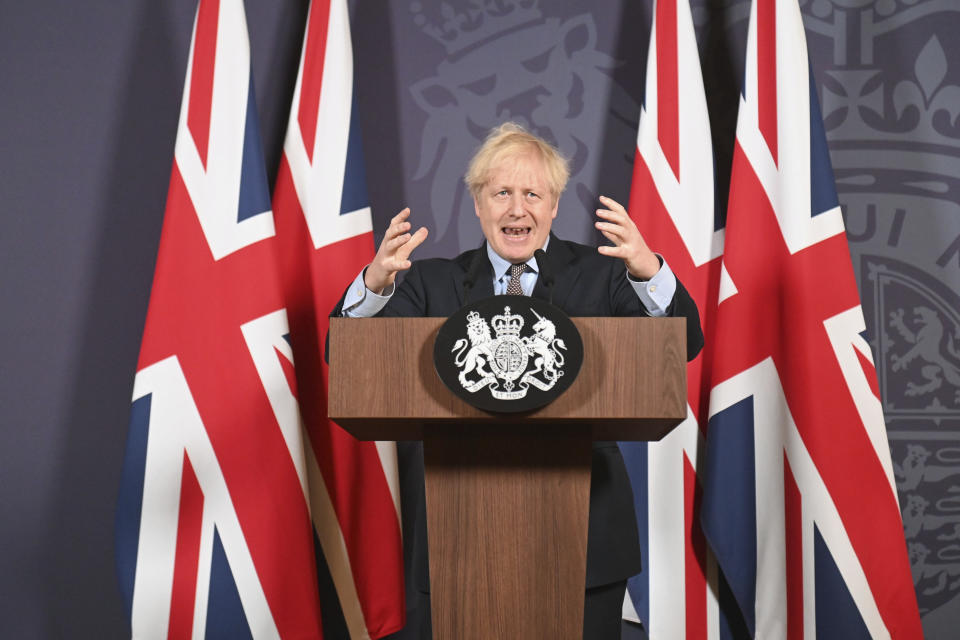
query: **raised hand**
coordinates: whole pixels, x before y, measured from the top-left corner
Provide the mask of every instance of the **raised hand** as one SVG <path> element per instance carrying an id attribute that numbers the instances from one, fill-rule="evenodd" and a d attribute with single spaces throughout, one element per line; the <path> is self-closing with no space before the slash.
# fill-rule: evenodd
<path id="1" fill-rule="evenodd" d="M 409 269 L 411 265 L 409 255 L 427 238 L 428 232 L 427 227 L 421 227 L 413 234 L 409 233 L 411 225 L 407 219 L 410 214 L 410 208 L 405 208 L 392 219 L 383 239 L 373 260 L 366 270 L 364 277 L 365 286 L 370 290 L 379 294 L 394 282 L 397 271 Z"/>
<path id="2" fill-rule="evenodd" d="M 596 214 L 600 219 L 595 224 L 596 228 L 615 245 L 598 247 L 598 253 L 619 258 L 623 260 L 630 275 L 639 280 L 648 280 L 660 270 L 660 262 L 656 255 L 650 250 L 638 228 L 622 205 L 608 197 L 600 196 L 600 202 L 608 209 L 597 209 Z"/>

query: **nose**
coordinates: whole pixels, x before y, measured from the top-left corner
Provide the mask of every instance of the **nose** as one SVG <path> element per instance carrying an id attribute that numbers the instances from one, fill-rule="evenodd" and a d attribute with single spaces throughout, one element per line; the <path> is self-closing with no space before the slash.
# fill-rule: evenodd
<path id="1" fill-rule="evenodd" d="M 511 196 L 510 207 L 510 213 L 513 215 L 518 217 L 524 214 L 523 204 L 524 206 L 523 194 L 520 192 L 516 192 Z"/>

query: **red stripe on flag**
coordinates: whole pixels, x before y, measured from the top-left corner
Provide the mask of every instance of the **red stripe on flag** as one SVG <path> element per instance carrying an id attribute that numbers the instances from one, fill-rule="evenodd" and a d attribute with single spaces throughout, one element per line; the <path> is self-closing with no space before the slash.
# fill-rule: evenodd
<path id="1" fill-rule="evenodd" d="M 304 47 L 300 93 L 300 100 L 297 111 L 297 118 L 308 159 L 312 163 L 312 154 L 314 149 L 319 103 L 321 92 L 326 49 L 327 33 L 329 25 L 330 0 L 314 0 L 311 6 L 310 15 Z"/>
<path id="2" fill-rule="evenodd" d="M 778 164 L 777 101 L 776 0 L 757 0 L 757 57 L 759 129 L 767 143 L 775 164 Z"/>
<path id="3" fill-rule="evenodd" d="M 273 202 L 287 301 L 287 305 L 298 385 L 312 391 L 300 397 L 301 413 L 344 539 L 359 600 L 371 637 L 380 637 L 399 630 L 405 624 L 404 587 L 401 532 L 395 506 L 374 443 L 358 441 L 327 419 L 327 393 L 328 369 L 323 357 L 329 315 L 345 288 L 374 255 L 372 234 L 367 232 L 315 251 L 295 189 L 289 164 L 284 156 L 281 160 Z"/>
<path id="4" fill-rule="evenodd" d="M 702 489 L 699 484 L 695 470 L 684 452 L 683 458 L 684 470 L 685 520 L 685 560 L 686 640 L 707 639 L 707 585 L 705 569 L 706 565 L 706 541 L 700 525 L 699 514 L 702 501 Z"/>
<path id="5" fill-rule="evenodd" d="M 180 505 L 177 523 L 177 535 L 168 632 L 168 640 L 187 639 L 192 638 L 192 631 L 197 584 L 198 567 L 204 498 L 194 471 L 187 456 L 184 451 L 180 496 Z"/>
<path id="6" fill-rule="evenodd" d="M 766 141 L 775 165 L 779 165 L 777 145 L 777 0 L 757 0 L 757 104 L 760 132 Z"/>
<path id="7" fill-rule="evenodd" d="M 371 635 L 376 638 L 403 626 L 403 607 L 397 607 L 398 595 L 404 589 L 400 530 L 394 502 L 374 442 L 359 442 L 334 423 L 325 419 L 319 425 L 310 427 L 311 442 L 339 522 L 349 556 L 358 594 Z M 366 233 L 323 248 L 312 255 L 312 268 L 317 286 L 316 299 L 325 309 L 333 307 L 343 290 L 363 267 L 373 254 L 372 233 Z M 325 337 L 330 325 L 327 313 L 319 315 L 318 334 Z M 315 393 L 322 417 L 327 415 L 327 395 Z M 327 389 L 328 373 L 327 363 L 321 360 L 323 388 Z M 371 514 L 379 514 L 372 529 L 374 522 Z"/>
<path id="8" fill-rule="evenodd" d="M 860 366 L 874 396 L 879 400 L 881 399 L 876 370 L 874 364 L 867 359 L 859 350 L 854 349 Z"/>
<path id="9" fill-rule="evenodd" d="M 193 138 L 203 166 L 206 167 L 210 127 L 219 11 L 219 0 L 201 0 L 198 6 L 190 84 L 190 95 L 187 119 L 187 126 Z"/>
<path id="10" fill-rule="evenodd" d="M 294 398 L 298 398 L 298 390 L 294 365 L 279 349 L 274 348 L 275 353 L 291 392 Z"/>
<path id="11" fill-rule="evenodd" d="M 657 0 L 655 22 L 656 29 L 657 81 L 657 112 L 658 140 L 665 156 L 675 175 L 679 180 L 679 129 L 677 12 L 676 0 Z"/>
<path id="12" fill-rule="evenodd" d="M 787 640 L 802 640 L 804 636 L 803 629 L 804 618 L 803 579 L 802 502 L 802 497 L 794 477 L 785 452 L 783 456 L 784 468 L 784 479 L 786 578 L 787 614 Z"/>
<path id="13" fill-rule="evenodd" d="M 637 225 L 650 247 L 668 258 L 671 269 L 686 288 L 695 301 L 699 310 L 706 344 L 712 344 L 715 336 L 715 310 L 718 297 L 721 263 L 719 257 L 699 266 L 695 265 L 688 249 L 661 199 L 642 155 L 638 151 L 635 156 L 629 209 L 631 217 Z M 713 359 L 713 349 L 703 349 L 700 355 L 688 364 L 688 401 L 701 429 L 707 425 L 710 385 L 702 382 L 702 372 L 711 370 Z M 707 228 L 713 228 L 712 212 L 708 213 L 702 223 Z M 685 212 L 686 216 L 696 212 Z"/>

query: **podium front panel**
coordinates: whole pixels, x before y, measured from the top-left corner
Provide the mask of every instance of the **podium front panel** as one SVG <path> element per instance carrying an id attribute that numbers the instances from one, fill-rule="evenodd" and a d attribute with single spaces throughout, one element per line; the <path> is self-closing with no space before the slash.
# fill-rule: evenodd
<path id="1" fill-rule="evenodd" d="M 328 416 L 360 440 L 422 440 L 424 423 L 501 423 L 505 417 L 480 410 L 455 397 L 442 383 L 433 366 L 433 344 L 444 318 L 377 318 L 363 319 L 333 318 L 330 330 L 330 379 Z M 554 402 L 530 413 L 513 414 L 509 420 L 546 425 L 566 422 L 591 423 L 595 440 L 658 440 L 687 416 L 685 318 L 573 318 L 584 342 L 584 364 L 574 384 Z"/>

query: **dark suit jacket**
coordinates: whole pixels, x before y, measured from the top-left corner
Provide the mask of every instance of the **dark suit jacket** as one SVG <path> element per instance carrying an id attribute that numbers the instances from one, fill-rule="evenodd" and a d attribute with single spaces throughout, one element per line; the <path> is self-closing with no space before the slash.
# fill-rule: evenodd
<path id="1" fill-rule="evenodd" d="M 587 562 L 587 588 L 623 580 L 641 570 L 640 550 L 631 489 L 623 460 L 615 442 L 595 442 L 593 452 Z M 621 260 L 601 255 L 596 248 L 558 239 L 552 234 L 546 255 L 554 277 L 553 303 L 571 316 L 647 316 L 646 309 L 627 280 L 625 267 Z M 428 259 L 414 262 L 380 316 L 424 317 L 429 316 L 449 317 L 464 304 L 493 295 L 493 272 L 484 246 L 465 252 L 453 259 Z M 704 344 L 696 305 L 680 281 L 668 315 L 687 317 L 688 360 L 695 357 Z M 421 507 L 416 526 L 419 552 L 415 551 L 414 570 L 422 587 L 426 586 L 425 518 Z M 464 297 L 464 278 L 475 264 L 480 270 L 476 282 Z M 532 296 L 548 300 L 550 293 L 542 277 L 538 279 Z M 342 298 L 332 315 L 341 316 Z"/>

